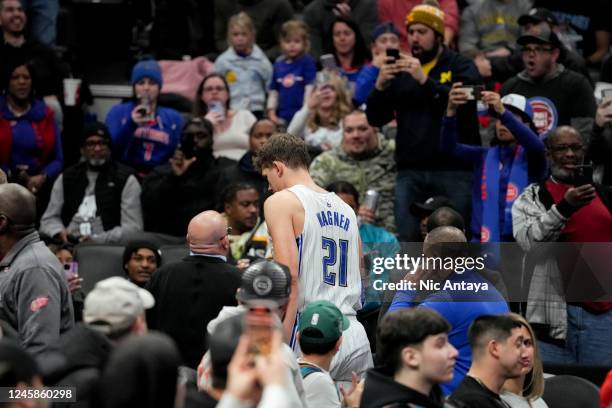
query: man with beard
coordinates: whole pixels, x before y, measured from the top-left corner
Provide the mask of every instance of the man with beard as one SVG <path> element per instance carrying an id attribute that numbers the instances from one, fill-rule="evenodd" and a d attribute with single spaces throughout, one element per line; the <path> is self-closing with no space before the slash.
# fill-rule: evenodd
<path id="1" fill-rule="evenodd" d="M 596 111 L 596 105 L 591 85 L 585 76 L 565 68 L 559 61 L 562 45 L 557 35 L 553 32 L 548 24 L 538 24 L 528 28 L 525 35 L 521 36 L 517 41 L 521 49 L 523 62 L 525 69 L 504 83 L 500 92 L 503 95 L 514 93 L 527 97 L 534 112 L 533 120 L 539 134 L 547 133 L 558 126 L 565 125 L 571 125 L 584 135 L 590 132 Z"/>
<path id="2" fill-rule="evenodd" d="M 587 243 L 612 241 L 612 189 L 585 179 L 579 175 L 579 165 L 583 164 L 586 146 L 582 138 L 575 128 L 564 126 L 556 129 L 546 138 L 547 156 L 551 169 L 551 176 L 543 183 L 530 185 L 516 200 L 512 209 L 514 237 L 525 251 L 529 251 L 526 265 L 535 264 L 527 299 L 526 318 L 536 327 L 543 361 L 564 364 L 605 365 L 612 364 L 612 302 L 594 302 L 595 298 L 603 298 L 596 291 L 590 276 L 591 268 L 585 267 L 579 256 L 573 254 L 572 246 L 559 244 L 559 250 L 553 252 L 550 244 L 543 252 L 541 242 Z M 597 263 L 602 260 L 608 263 L 609 253 L 598 256 L 590 251 L 588 262 L 598 271 Z"/>
<path id="3" fill-rule="evenodd" d="M 363 221 L 383 227 L 391 232 L 395 232 L 395 221 L 393 211 L 393 207 L 396 167 L 393 158 L 395 151 L 395 145 L 394 141 L 386 139 L 369 124 L 365 112 L 357 110 L 345 116 L 342 123 L 343 133 L 341 145 L 316 157 L 310 165 L 310 173 L 315 183 L 321 186 L 329 186 L 332 182 L 343 181 L 351 183 L 357 190 L 359 194 L 359 202 L 363 203 L 367 190 L 375 190 L 380 196 L 378 209 L 373 209 L 365 207 L 360 208 L 358 213 Z"/>
<path id="4" fill-rule="evenodd" d="M 267 238 L 268 234 L 265 222 L 259 217 L 260 209 L 260 195 L 255 186 L 247 183 L 235 183 L 228 186 L 224 191 L 222 196 L 224 213 L 231 231 L 229 235 L 230 245 L 230 256 L 235 260 L 239 260 L 250 256 L 255 257 L 255 251 L 259 252 L 259 257 L 264 258 L 267 246 Z"/>
<path id="5" fill-rule="evenodd" d="M 424 200 L 433 195 L 443 195 L 449 198 L 465 219 L 469 219 L 471 174 L 458 162 L 439 153 L 439 137 L 442 117 L 450 88 L 453 82 L 472 84 L 481 82 L 476 66 L 468 58 L 448 49 L 443 45 L 444 31 L 444 13 L 432 5 L 420 5 L 413 8 L 405 19 L 413 56 L 401 54 L 397 60 L 389 56 L 380 70 L 375 87 L 367 100 L 367 116 L 371 125 L 380 127 L 397 118 L 396 159 L 398 172 L 395 196 L 395 217 L 400 238 L 405 241 L 417 241 L 419 220 L 410 214 L 409 208 L 412 202 Z"/>
<path id="6" fill-rule="evenodd" d="M 152 276 L 162 264 L 162 254 L 157 244 L 148 240 L 135 240 L 127 243 L 124 249 L 122 265 L 128 280 L 138 286 L 143 288 L 148 282 Z"/>
<path id="7" fill-rule="evenodd" d="M 128 234 L 142 231 L 143 225 L 140 201 L 141 188 L 131 168 L 111 159 L 110 133 L 103 123 L 92 123 L 84 127 L 81 154 L 85 160 L 65 170 L 54 183 L 49 204 L 41 220 L 40 232 L 63 243 L 76 243 L 90 240 L 103 243 L 117 243 Z"/>
<path id="8" fill-rule="evenodd" d="M 162 233 L 177 236 L 184 236 L 189 221 L 200 212 L 216 208 L 217 203 L 220 168 L 218 160 L 214 158 L 212 153 L 213 133 L 213 126 L 208 120 L 196 117 L 188 122 L 183 129 L 180 146 L 175 152 L 169 164 L 156 167 L 143 181 L 142 204 L 146 231 Z"/>

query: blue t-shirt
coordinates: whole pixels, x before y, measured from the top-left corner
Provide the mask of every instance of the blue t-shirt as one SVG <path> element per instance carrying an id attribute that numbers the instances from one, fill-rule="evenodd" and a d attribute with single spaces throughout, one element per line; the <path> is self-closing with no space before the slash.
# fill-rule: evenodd
<path id="1" fill-rule="evenodd" d="M 498 315 L 508 313 L 509 309 L 505 300 L 495 287 L 478 273 L 468 271 L 463 274 L 453 273 L 446 282 L 457 283 L 462 282 L 476 284 L 487 283 L 489 289 L 484 291 L 464 290 L 451 291 L 446 289 L 435 292 L 419 303 L 414 302 L 415 291 L 398 291 L 387 313 L 407 307 L 426 307 L 435 310 L 451 324 L 451 330 L 448 336 L 450 343 L 459 351 L 454 370 L 453 378 L 449 383 L 441 384 L 444 394 L 448 395 L 456 389 L 467 373 L 471 365 L 472 354 L 468 338 L 468 330 L 472 322 L 481 315 Z"/>
<path id="2" fill-rule="evenodd" d="M 279 102 L 277 111 L 277 115 L 288 123 L 296 112 L 302 108 L 304 99 L 305 87 L 313 83 L 316 77 L 316 67 L 314 59 L 308 55 L 305 55 L 293 61 L 288 61 L 283 57 L 279 58 L 273 65 L 273 76 L 270 89 L 275 90 L 279 93 Z"/>

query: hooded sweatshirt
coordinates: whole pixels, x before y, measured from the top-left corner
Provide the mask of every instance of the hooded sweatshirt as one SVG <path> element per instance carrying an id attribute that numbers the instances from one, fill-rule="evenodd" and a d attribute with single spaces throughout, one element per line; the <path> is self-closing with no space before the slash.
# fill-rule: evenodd
<path id="1" fill-rule="evenodd" d="M 379 369 L 372 369 L 367 373 L 360 405 L 360 408 L 374 408 L 390 406 L 395 407 L 406 407 L 410 404 L 426 408 L 441 408 L 446 407 L 442 399 L 442 395 L 438 387 L 434 387 L 429 396 L 424 395 L 404 385 L 397 382 L 392 378 L 383 374 Z"/>

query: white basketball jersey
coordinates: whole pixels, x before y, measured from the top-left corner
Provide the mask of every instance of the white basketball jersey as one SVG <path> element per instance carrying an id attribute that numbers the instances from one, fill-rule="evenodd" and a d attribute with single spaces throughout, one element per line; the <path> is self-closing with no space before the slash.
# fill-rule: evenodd
<path id="1" fill-rule="evenodd" d="M 327 300 L 333 303 L 346 315 L 355 315 L 357 310 L 361 309 L 361 277 L 359 265 L 359 230 L 354 210 L 334 193 L 319 193 L 300 184 L 287 189 L 299 198 L 305 212 L 303 233 L 297 238 L 298 251 L 299 287 L 298 312 L 301 312 L 305 305 L 315 300 Z"/>

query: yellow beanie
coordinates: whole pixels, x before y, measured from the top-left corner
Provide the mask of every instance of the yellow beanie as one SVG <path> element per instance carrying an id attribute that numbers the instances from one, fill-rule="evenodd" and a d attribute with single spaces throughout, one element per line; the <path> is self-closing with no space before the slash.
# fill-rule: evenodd
<path id="1" fill-rule="evenodd" d="M 406 17 L 405 22 L 407 27 L 415 23 L 421 23 L 431 28 L 436 32 L 443 36 L 444 36 L 444 13 L 438 6 L 436 8 L 437 2 L 434 2 L 425 0 L 423 4 L 415 6 Z"/>

